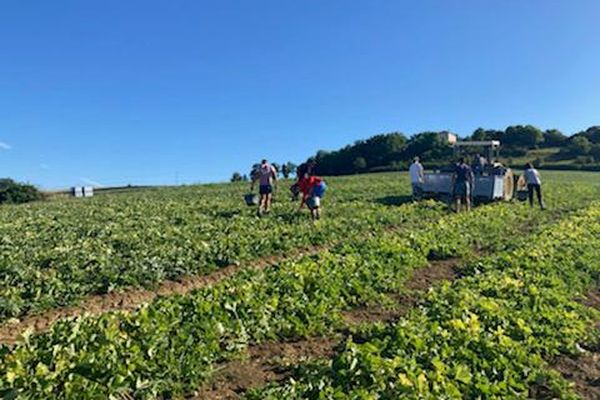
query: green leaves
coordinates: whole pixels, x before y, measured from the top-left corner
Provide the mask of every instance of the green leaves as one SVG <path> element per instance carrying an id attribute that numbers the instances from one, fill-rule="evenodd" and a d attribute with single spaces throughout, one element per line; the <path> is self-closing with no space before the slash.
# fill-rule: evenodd
<path id="1" fill-rule="evenodd" d="M 466 266 L 461 283 L 443 285 L 428 294 L 423 305 L 393 327 L 371 329 L 362 344 L 350 343 L 331 366 L 305 371 L 307 378 L 275 390 L 272 398 L 457 398 L 464 393 L 469 397 L 513 397 L 525 392 L 529 383 L 544 373 L 542 357 L 574 349 L 592 315 L 569 299 L 599 275 L 595 254 L 600 236 L 597 213 L 590 209 L 526 241 L 514 232 L 537 230 L 561 216 L 511 204 L 498 204 L 476 208 L 471 214 L 449 214 L 435 201 L 391 207 L 376 202 L 378 197 L 396 193 L 395 175 L 373 178 L 344 178 L 328 200 L 327 218 L 315 226 L 307 220 L 289 216 L 287 204 L 278 204 L 269 218 L 257 219 L 232 202 L 232 187 L 218 186 L 177 189 L 94 199 L 90 202 L 37 205 L 2 210 L 14 214 L 13 223 L 0 222 L 0 242 L 0 280 L 5 284 L 0 311 L 5 316 L 70 302 L 86 294 L 114 290 L 125 285 L 150 284 L 162 279 L 211 270 L 224 263 L 238 262 L 309 244 L 341 241 L 329 251 L 288 261 L 262 271 L 245 270 L 215 285 L 181 296 L 162 297 L 132 313 L 114 313 L 59 322 L 49 333 L 30 337 L 16 346 L 0 346 L 0 394 L 11 397 L 74 399 L 182 397 L 206 380 L 219 362 L 235 357 L 251 343 L 329 333 L 341 325 L 343 311 L 371 304 L 393 304 L 392 294 L 407 293 L 404 284 L 411 272 L 434 258 L 446 258 L 455 255 L 472 256 L 473 247 L 483 246 L 500 254 Z M 569 194 L 582 193 L 574 203 L 585 204 L 589 194 L 572 189 Z M 18 228 L 26 232 L 27 241 L 11 234 Z M 395 232 L 385 232 L 390 225 L 400 225 Z M 574 205 L 553 204 L 567 211 Z"/>
<path id="2" fill-rule="evenodd" d="M 316 227 L 307 215 L 295 215 L 296 204 L 279 197 L 269 218 L 258 219 L 241 201 L 242 185 L 216 185 L 153 189 L 121 194 L 101 195 L 81 202 L 68 199 L 22 206 L 7 206 L 0 208 L 0 321 L 55 307 L 74 304 L 87 295 L 108 293 L 129 286 L 152 287 L 162 280 L 209 273 L 220 267 L 254 260 L 277 254 L 284 254 L 299 247 L 319 245 L 360 236 L 362 232 L 381 233 L 390 225 L 401 225 L 407 229 L 443 215 L 442 207 L 429 204 L 406 204 L 395 210 L 376 202 L 377 198 L 408 192 L 408 184 L 400 188 L 388 185 L 397 179 L 390 175 L 372 178 L 367 189 L 360 178 L 332 178 L 326 206 L 327 219 Z M 346 199 L 358 191 L 362 198 L 349 207 Z"/>
<path id="3" fill-rule="evenodd" d="M 596 203 L 587 209 L 523 241 L 523 245 L 505 253 L 486 257 L 476 264 L 484 272 L 465 277 L 451 285 L 444 285 L 429 293 L 422 308 L 414 311 L 406 318 L 387 328 L 372 331 L 369 337 L 362 337 L 360 343 L 348 343 L 327 369 L 316 365 L 319 374 L 306 373 L 300 378 L 281 386 L 269 387 L 252 394 L 250 398 L 320 399 L 327 393 L 344 393 L 345 398 L 432 398 L 526 398 L 531 387 L 541 382 L 551 388 L 553 398 L 576 398 L 571 388 L 556 374 L 549 373 L 544 359 L 566 352 L 577 354 L 578 343 L 587 337 L 587 331 L 594 321 L 600 319 L 600 314 L 573 301 L 600 271 L 600 260 L 597 256 L 597 249 L 600 244 L 600 203 Z M 527 254 L 538 254 L 523 263 L 523 256 Z"/>

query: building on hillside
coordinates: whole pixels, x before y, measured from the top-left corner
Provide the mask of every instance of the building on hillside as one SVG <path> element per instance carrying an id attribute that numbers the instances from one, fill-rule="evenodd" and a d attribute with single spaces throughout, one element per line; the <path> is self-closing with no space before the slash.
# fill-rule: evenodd
<path id="1" fill-rule="evenodd" d="M 451 145 L 454 145 L 457 141 L 457 135 L 447 131 L 443 131 L 445 132 L 440 132 L 439 134 L 442 141 Z"/>

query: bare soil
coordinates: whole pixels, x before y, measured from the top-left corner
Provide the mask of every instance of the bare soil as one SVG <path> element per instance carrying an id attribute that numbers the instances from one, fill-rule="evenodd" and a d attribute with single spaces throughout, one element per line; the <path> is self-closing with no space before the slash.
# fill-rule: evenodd
<path id="1" fill-rule="evenodd" d="M 562 357 L 552 367 L 559 372 L 567 379 L 575 384 L 575 388 L 578 394 L 584 399 L 596 400 L 600 399 L 600 353 L 597 348 L 595 351 L 589 351 L 576 358 Z"/>
<path id="2" fill-rule="evenodd" d="M 585 352 L 578 357 L 561 357 L 553 364 L 553 368 L 561 373 L 565 378 L 574 383 L 577 393 L 584 399 L 596 400 L 600 399 L 600 343 L 593 344 L 584 346 Z M 588 293 L 586 297 L 582 299 L 582 303 L 600 311 L 600 288 L 596 288 Z M 597 321 L 593 329 L 600 330 L 600 321 Z"/>
<path id="3" fill-rule="evenodd" d="M 324 358 L 331 358 L 335 352 L 335 348 L 340 342 L 340 336 L 321 338 L 310 338 L 293 342 L 270 342 L 250 347 L 246 358 L 242 360 L 235 360 L 222 365 L 210 383 L 189 398 L 196 399 L 205 399 L 226 400 L 237 399 L 250 389 L 263 386 L 269 382 L 277 382 L 289 377 L 293 366 L 303 361 Z"/>
<path id="4" fill-rule="evenodd" d="M 405 315 L 410 309 L 416 305 L 422 294 L 422 292 L 432 287 L 437 283 L 443 281 L 452 281 L 458 278 L 457 267 L 461 260 L 458 257 L 445 260 L 438 260 L 431 262 L 428 266 L 415 270 L 405 284 L 407 290 L 405 294 L 393 296 L 394 302 L 393 307 L 384 307 L 378 306 L 362 307 L 354 310 L 346 311 L 342 313 L 345 323 L 351 326 L 372 322 L 392 322 Z"/>
<path id="5" fill-rule="evenodd" d="M 245 265 L 231 265 L 204 276 L 188 276 L 176 281 L 170 280 L 159 283 L 157 288 L 153 289 L 131 288 L 122 291 L 99 295 L 93 295 L 86 298 L 75 306 L 52 309 L 39 314 L 29 315 L 21 319 L 11 319 L 0 325 L 0 344 L 15 344 L 24 332 L 28 331 L 39 333 L 47 331 L 59 320 L 76 317 L 84 314 L 97 315 L 111 311 L 131 311 L 159 296 L 168 296 L 176 294 L 184 294 L 194 290 L 213 285 L 229 277 L 244 268 L 263 269 L 277 264 L 287 259 L 313 255 L 323 251 L 326 246 L 316 246 L 309 248 L 302 248 L 282 256 L 275 256 L 267 257 Z"/>
<path id="6" fill-rule="evenodd" d="M 278 382 L 290 377 L 293 366 L 304 361 L 333 358 L 337 348 L 346 340 L 348 332 L 327 337 L 310 338 L 294 342 L 270 342 L 249 347 L 247 351 L 247 357 L 241 360 L 234 360 L 221 365 L 211 381 L 190 397 L 194 399 L 232 400 L 241 398 L 248 390 L 264 386 L 269 383 Z M 391 322 L 398 319 L 417 303 L 423 291 L 442 281 L 455 280 L 458 276 L 456 269 L 461 259 L 448 259 L 450 260 L 434 261 L 424 268 L 416 269 L 406 283 L 409 294 L 395 297 L 397 301 L 393 309 L 388 309 L 378 306 L 366 307 L 342 313 L 345 323 L 350 326 L 371 322 Z"/>

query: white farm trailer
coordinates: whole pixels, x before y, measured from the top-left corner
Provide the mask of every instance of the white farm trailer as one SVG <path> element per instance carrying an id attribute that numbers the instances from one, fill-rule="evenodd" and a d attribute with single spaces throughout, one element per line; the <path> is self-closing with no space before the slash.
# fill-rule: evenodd
<path id="1" fill-rule="evenodd" d="M 514 174 L 511 169 L 498 165 L 492 165 L 488 164 L 480 174 L 476 174 L 472 191 L 472 195 L 473 199 L 484 202 L 497 201 L 507 201 L 512 199 L 514 195 L 515 181 Z M 422 184 L 422 190 L 425 197 L 444 198 L 448 198 L 453 195 L 452 178 L 453 174 L 453 170 L 449 168 L 448 170 L 437 170 L 433 172 L 424 174 L 424 180 Z M 457 142 L 453 144 L 457 156 L 463 148 L 468 147 L 483 148 L 488 161 L 497 159 L 500 141 L 493 141 L 471 141 Z"/>

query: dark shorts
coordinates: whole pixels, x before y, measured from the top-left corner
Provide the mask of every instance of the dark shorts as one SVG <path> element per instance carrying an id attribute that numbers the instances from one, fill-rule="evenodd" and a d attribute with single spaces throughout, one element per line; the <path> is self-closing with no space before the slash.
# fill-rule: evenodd
<path id="1" fill-rule="evenodd" d="M 260 185 L 259 189 L 259 193 L 262 195 L 271 194 L 273 190 L 271 185 Z"/>
<path id="2" fill-rule="evenodd" d="M 413 196 L 418 197 L 422 195 L 423 193 L 422 187 L 421 183 L 415 182 L 411 184 L 413 185 L 412 186 Z"/>
<path id="3" fill-rule="evenodd" d="M 469 182 L 462 182 L 460 181 L 455 183 L 454 188 L 454 196 L 457 197 L 465 198 L 470 197 L 471 188 Z"/>

